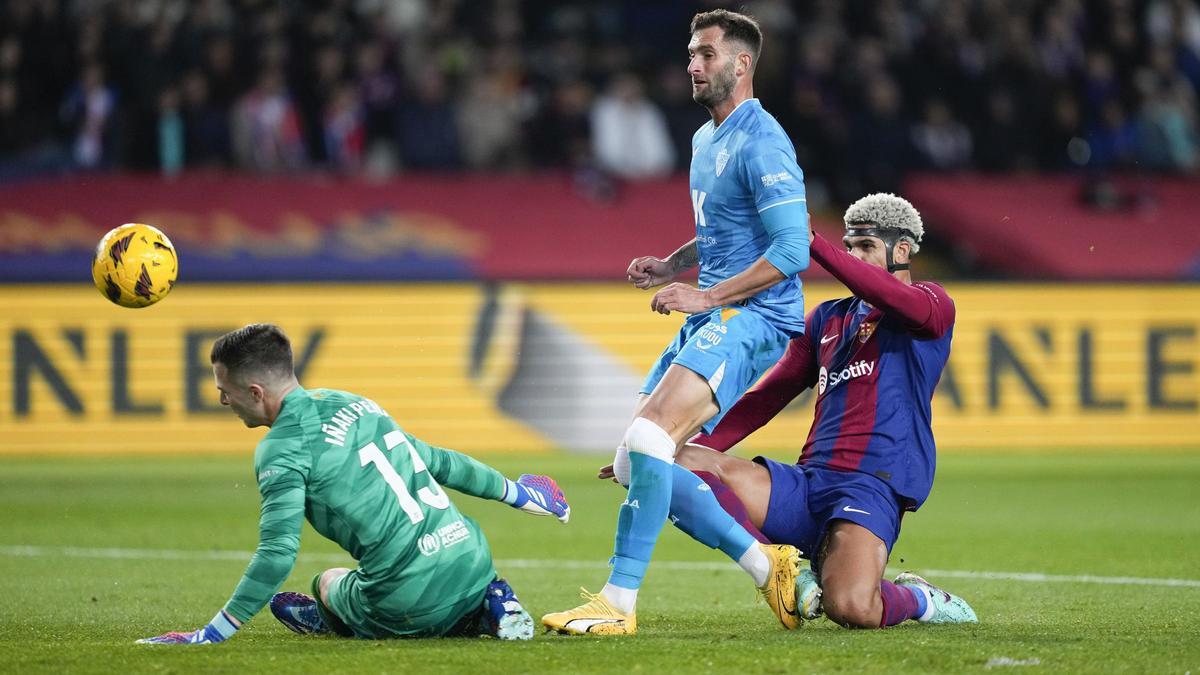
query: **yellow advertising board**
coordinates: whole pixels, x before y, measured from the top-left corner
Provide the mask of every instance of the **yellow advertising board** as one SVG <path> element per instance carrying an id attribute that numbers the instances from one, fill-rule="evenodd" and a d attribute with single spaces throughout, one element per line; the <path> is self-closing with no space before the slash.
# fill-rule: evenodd
<path id="1" fill-rule="evenodd" d="M 250 451 L 264 430 L 248 430 L 218 403 L 207 358 L 212 339 L 226 331 L 258 320 L 278 323 L 292 336 L 301 381 L 308 386 L 348 389 L 382 404 L 406 429 L 432 443 L 471 452 L 570 449 L 607 451 L 614 447 L 628 419 L 641 378 L 680 325 L 681 315 L 665 317 L 649 311 L 650 294 L 617 284 L 206 284 L 182 284 L 159 306 L 131 311 L 110 305 L 90 287 L 53 285 L 0 286 L 0 453 L 176 452 L 191 453 Z M 935 435 L 941 449 L 1019 449 L 1200 448 L 1200 288 L 1188 286 L 949 284 L 958 312 L 951 356 L 934 401 Z M 811 396 L 805 396 L 745 442 L 746 452 L 800 450 L 811 421 Z M 809 305 L 846 293 L 839 285 L 806 285 Z"/>

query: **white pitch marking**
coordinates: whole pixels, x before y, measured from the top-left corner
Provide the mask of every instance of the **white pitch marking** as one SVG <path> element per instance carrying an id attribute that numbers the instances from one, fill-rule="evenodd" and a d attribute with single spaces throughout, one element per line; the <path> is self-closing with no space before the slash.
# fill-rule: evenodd
<path id="1" fill-rule="evenodd" d="M 104 559 L 177 560 L 222 560 L 248 562 L 253 553 L 247 551 L 114 548 L 63 547 L 24 545 L 0 546 L 0 556 L 13 557 L 62 557 Z M 1036 573 L 921 569 L 919 573 L 926 577 L 1016 581 L 1038 583 L 1070 583 L 1200 588 L 1200 579 L 1154 578 L 1121 576 L 1117 577 L 1090 575 L 1067 575 Z M 514 569 L 607 569 L 608 565 L 604 561 L 537 559 L 496 559 L 496 567 Z M 681 571 L 699 571 L 740 572 L 741 568 L 731 563 L 715 561 L 660 561 L 652 563 L 654 569 Z M 309 561 L 353 563 L 347 554 L 329 553 L 302 553 L 299 558 Z"/>

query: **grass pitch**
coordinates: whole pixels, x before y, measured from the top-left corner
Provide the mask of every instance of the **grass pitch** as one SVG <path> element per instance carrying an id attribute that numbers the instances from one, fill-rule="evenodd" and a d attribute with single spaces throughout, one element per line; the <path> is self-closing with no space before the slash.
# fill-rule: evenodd
<path id="1" fill-rule="evenodd" d="M 1105 455 L 943 454 L 932 499 L 920 513 L 908 517 L 891 561 L 893 570 L 912 569 L 969 599 L 982 619 L 977 626 L 923 626 L 913 623 L 882 631 L 845 631 L 822 619 L 791 633 L 780 629 L 741 571 L 671 528 L 665 530 L 640 597 L 638 637 L 632 639 L 572 638 L 540 634 L 528 644 L 484 640 L 365 641 L 295 637 L 264 611 L 227 644 L 202 647 L 135 646 L 135 638 L 202 626 L 226 600 L 257 542 L 257 502 L 250 457 L 0 459 L 0 660 L 6 672 L 564 672 L 660 673 L 665 672 L 969 672 L 1013 669 L 1025 672 L 1200 672 L 1200 454 L 1152 455 L 1132 452 Z M 556 475 L 574 506 L 568 526 L 461 495 L 455 502 L 484 526 L 502 572 L 534 615 L 577 605 L 579 585 L 598 591 L 604 580 L 621 489 L 591 477 L 603 458 L 560 455 L 496 456 L 482 458 L 511 476 L 528 470 Z M 312 574 L 350 560 L 332 544 L 306 529 L 299 561 L 285 589 L 305 590 Z"/>

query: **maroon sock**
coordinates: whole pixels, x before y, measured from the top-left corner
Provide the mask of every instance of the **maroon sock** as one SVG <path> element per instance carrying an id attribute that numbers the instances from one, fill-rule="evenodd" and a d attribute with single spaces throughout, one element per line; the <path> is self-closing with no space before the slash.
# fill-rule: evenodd
<path id="1" fill-rule="evenodd" d="M 702 470 L 693 472 L 710 487 L 722 508 L 742 526 L 757 540 L 762 543 L 770 544 L 771 542 L 750 520 L 745 506 L 735 493 L 714 474 Z"/>
<path id="2" fill-rule="evenodd" d="M 898 586 L 887 580 L 880 580 L 880 588 L 883 610 L 880 628 L 896 625 L 910 619 L 918 618 L 921 614 L 920 604 L 910 588 Z"/>

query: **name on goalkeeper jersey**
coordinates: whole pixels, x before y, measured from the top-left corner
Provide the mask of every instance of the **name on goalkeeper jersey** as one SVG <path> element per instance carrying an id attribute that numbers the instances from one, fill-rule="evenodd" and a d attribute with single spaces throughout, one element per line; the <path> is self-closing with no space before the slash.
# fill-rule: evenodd
<path id="1" fill-rule="evenodd" d="M 325 435 L 324 442 L 344 448 L 347 432 L 351 425 L 363 417 L 369 415 L 386 416 L 387 414 L 379 405 L 368 399 L 364 399 L 343 407 L 336 411 L 328 422 L 322 423 L 321 430 Z"/>

